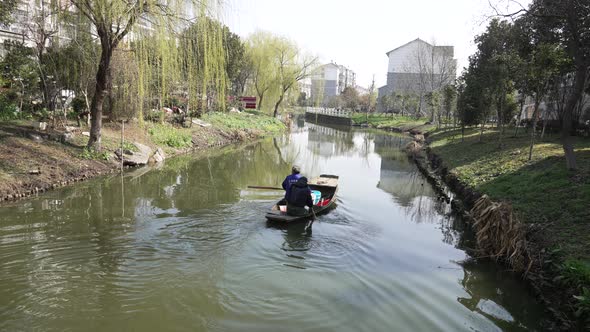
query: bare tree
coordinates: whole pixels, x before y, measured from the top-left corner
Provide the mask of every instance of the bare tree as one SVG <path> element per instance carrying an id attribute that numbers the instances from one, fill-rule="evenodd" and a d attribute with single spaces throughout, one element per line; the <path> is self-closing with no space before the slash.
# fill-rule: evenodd
<path id="1" fill-rule="evenodd" d="M 424 98 L 429 94 L 440 91 L 445 85 L 452 84 L 456 77 L 456 60 L 453 58 L 454 54 L 452 46 L 438 46 L 434 40 L 430 43 L 421 40 L 417 40 L 415 44 L 416 46 L 408 58 L 404 67 L 406 74 L 406 80 L 402 83 L 407 91 L 416 91 L 419 97 L 418 113 L 426 115 L 423 109 Z M 436 114 L 440 109 L 431 108 L 430 120 L 434 123 Z"/>
<path id="2" fill-rule="evenodd" d="M 55 112 L 55 98 L 58 90 L 55 84 L 55 77 L 46 73 L 43 67 L 44 59 L 47 53 L 47 49 L 51 41 L 57 35 L 58 29 L 55 23 L 55 18 L 58 14 L 54 7 L 49 1 L 41 0 L 39 10 L 35 11 L 30 11 L 33 15 L 28 22 L 21 22 L 24 26 L 26 30 L 24 38 L 34 44 L 34 53 L 38 67 L 39 83 L 43 96 L 43 102 L 45 107 L 51 112 Z"/>

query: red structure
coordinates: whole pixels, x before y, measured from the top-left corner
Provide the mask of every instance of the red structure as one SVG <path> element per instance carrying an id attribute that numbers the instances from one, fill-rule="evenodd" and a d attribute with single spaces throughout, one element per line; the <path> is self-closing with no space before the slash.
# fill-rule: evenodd
<path id="1" fill-rule="evenodd" d="M 244 97 L 240 97 L 239 99 L 245 109 L 256 109 L 257 107 L 257 97 L 243 96 Z"/>

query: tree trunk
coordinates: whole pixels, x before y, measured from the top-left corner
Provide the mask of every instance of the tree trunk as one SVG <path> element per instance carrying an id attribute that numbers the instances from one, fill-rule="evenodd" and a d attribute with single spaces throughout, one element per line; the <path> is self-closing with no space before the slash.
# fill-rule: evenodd
<path id="1" fill-rule="evenodd" d="M 260 93 L 259 95 L 258 110 L 262 110 L 262 104 L 264 95 L 264 91 L 263 93 Z"/>
<path id="2" fill-rule="evenodd" d="M 278 109 L 283 100 L 284 96 L 284 92 L 283 94 L 281 94 L 279 99 L 276 103 L 274 108 L 274 112 L 273 115 L 275 118 L 278 116 Z"/>
<path id="3" fill-rule="evenodd" d="M 524 104 L 524 98 L 521 98 L 520 103 L 520 109 L 518 117 L 515 122 L 515 132 L 514 136 L 516 137 L 518 133 L 518 129 L 520 124 L 520 121 L 522 117 L 522 115 Z"/>
<path id="4" fill-rule="evenodd" d="M 451 120 L 450 122 L 451 117 L 451 113 L 450 110 L 448 110 L 446 116 L 447 123 L 445 124 L 445 128 L 449 127 L 451 124 Z"/>
<path id="5" fill-rule="evenodd" d="M 485 121 L 482 121 L 481 126 L 480 133 L 479 142 L 482 142 L 483 135 L 484 129 L 484 125 Z"/>
<path id="6" fill-rule="evenodd" d="M 88 113 L 87 118 L 87 126 L 90 126 L 91 117 L 90 114 L 90 103 L 88 97 L 88 93 L 85 89 L 83 92 L 86 108 L 86 113 Z"/>
<path id="7" fill-rule="evenodd" d="M 465 127 L 463 124 L 461 127 L 461 142 L 464 142 L 464 139 Z"/>
<path id="8" fill-rule="evenodd" d="M 545 108 L 545 111 L 543 113 L 543 126 L 541 135 L 540 139 L 543 140 L 545 135 L 546 127 L 548 121 L 547 116 L 547 111 Z"/>
<path id="9" fill-rule="evenodd" d="M 499 130 L 499 148 L 501 149 L 503 145 L 503 141 L 502 143 L 503 137 L 503 108 L 504 98 L 504 94 L 502 91 L 502 94 L 499 99 L 499 104 L 497 108 L 497 118 L 498 124 L 497 126 Z"/>
<path id="10" fill-rule="evenodd" d="M 92 100 L 90 112 L 91 116 L 91 121 L 90 136 L 87 147 L 97 151 L 101 151 L 101 139 L 102 117 L 104 101 L 109 91 L 111 84 L 111 78 L 110 65 L 113 49 L 108 41 L 102 41 L 102 48 L 101 57 L 96 76 L 96 89 Z"/>
<path id="11" fill-rule="evenodd" d="M 577 65 L 573 89 L 571 94 L 566 104 L 562 118 L 561 139 L 566 161 L 566 165 L 569 170 L 573 170 L 577 169 L 577 165 L 573 145 L 573 140 L 571 136 L 572 124 L 572 116 L 577 104 L 581 100 L 585 85 L 587 76 L 587 67 L 582 58 L 582 56 L 578 56 L 576 60 Z"/>
<path id="12" fill-rule="evenodd" d="M 55 116 L 54 112 L 55 110 L 55 103 L 53 102 L 52 93 L 50 87 L 50 83 L 46 81 L 46 76 L 41 65 L 43 58 L 44 42 L 41 46 L 37 45 L 37 54 L 36 52 L 38 72 L 40 80 L 39 81 L 40 86 L 43 96 L 43 103 L 47 110 Z"/>
<path id="13" fill-rule="evenodd" d="M 532 161 L 532 154 L 534 145 L 538 115 L 537 117 L 538 112 L 538 108 L 540 103 L 540 97 L 537 95 L 535 99 L 534 109 L 533 116 L 533 121 L 529 151 L 528 161 Z"/>

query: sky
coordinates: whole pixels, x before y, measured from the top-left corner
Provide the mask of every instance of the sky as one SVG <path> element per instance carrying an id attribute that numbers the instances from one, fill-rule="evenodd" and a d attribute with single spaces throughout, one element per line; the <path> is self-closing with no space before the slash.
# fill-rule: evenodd
<path id="1" fill-rule="evenodd" d="M 383 86 L 386 82 L 388 58 L 385 53 L 419 37 L 428 42 L 435 41 L 437 45 L 455 45 L 455 57 L 458 61 L 458 75 L 467 64 L 468 58 L 475 50 L 474 37 L 484 31 L 490 18 L 495 12 L 489 2 L 495 3 L 500 11 L 507 12 L 522 5 L 527 6 L 531 0 L 487 0 L 365 0 L 360 1 L 342 0 L 229 0 L 225 4 L 224 22 L 234 32 L 242 37 L 246 37 L 257 30 L 266 30 L 292 39 L 307 52 L 320 57 L 321 63 L 334 62 L 346 66 L 357 73 L 357 85 L 368 87 L 371 83 L 373 76 L 377 87 Z"/>

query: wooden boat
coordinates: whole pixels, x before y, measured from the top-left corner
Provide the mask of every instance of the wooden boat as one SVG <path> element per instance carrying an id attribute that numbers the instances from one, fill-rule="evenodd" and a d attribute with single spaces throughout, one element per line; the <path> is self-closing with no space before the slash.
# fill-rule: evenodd
<path id="1" fill-rule="evenodd" d="M 312 179 L 308 181 L 308 185 L 313 192 L 315 190 L 320 192 L 321 196 L 317 205 L 313 206 L 313 213 L 311 212 L 302 216 L 291 216 L 280 210 L 280 206 L 286 206 L 287 204 L 284 198 L 274 205 L 271 210 L 264 216 L 270 221 L 289 223 L 299 221 L 303 221 L 311 219 L 314 214 L 317 215 L 328 212 L 331 209 L 335 207 L 335 203 L 338 186 L 338 182 L 339 176 L 323 174 L 318 177 Z"/>

